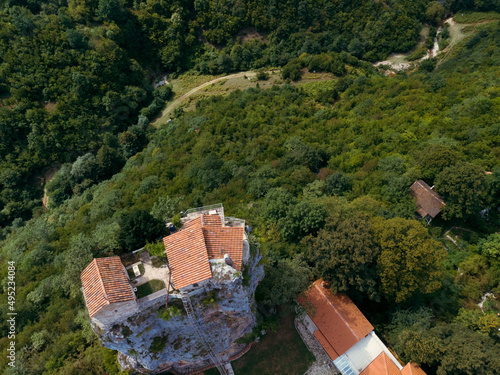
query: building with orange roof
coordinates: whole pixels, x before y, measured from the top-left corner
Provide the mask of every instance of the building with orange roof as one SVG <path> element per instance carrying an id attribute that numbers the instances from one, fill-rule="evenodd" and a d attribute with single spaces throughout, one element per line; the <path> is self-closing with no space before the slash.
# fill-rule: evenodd
<path id="1" fill-rule="evenodd" d="M 127 273 L 118 256 L 104 258 L 95 258 L 84 270 L 81 274 L 81 279 L 83 288 L 83 292 L 89 315 L 95 322 L 99 322 L 103 324 L 114 321 L 122 316 L 128 316 L 137 310 L 137 303 L 135 294 L 129 282 Z"/>
<path id="2" fill-rule="evenodd" d="M 243 263 L 249 256 L 249 247 L 244 228 L 244 220 L 224 217 L 223 205 L 213 205 L 186 211 L 182 220 L 182 228 L 167 236 L 163 240 L 171 274 L 172 284 L 175 289 L 183 291 L 190 291 L 202 287 L 212 279 L 212 269 L 215 263 L 241 272 Z"/>
<path id="3" fill-rule="evenodd" d="M 371 324 L 348 296 L 341 294 L 334 294 L 325 282 L 320 279 L 313 283 L 310 288 L 299 296 L 298 301 L 304 308 L 307 313 L 304 320 L 306 327 L 317 340 L 330 359 L 342 375 L 407 375 L 411 373 L 402 373 L 403 367 L 391 352 L 377 336 Z M 423 371 L 417 366 L 412 364 L 413 368 L 418 368 L 422 373 L 416 371 L 414 375 L 423 375 Z"/>
<path id="4" fill-rule="evenodd" d="M 401 371 L 401 375 L 426 375 L 426 374 L 417 364 L 413 363 L 408 363 Z"/>

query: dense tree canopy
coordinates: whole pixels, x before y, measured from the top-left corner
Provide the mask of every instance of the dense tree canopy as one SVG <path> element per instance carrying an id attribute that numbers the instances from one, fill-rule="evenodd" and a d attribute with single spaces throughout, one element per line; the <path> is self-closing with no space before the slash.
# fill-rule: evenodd
<path id="1" fill-rule="evenodd" d="M 222 202 L 227 214 L 245 219 L 260 242 L 266 275 L 256 296 L 259 306 L 292 305 L 297 294 L 325 272 L 337 287 L 359 296 L 359 306 L 382 331 L 390 324 L 391 313 L 431 307 L 433 314 L 421 313 L 424 323 L 407 322 L 386 339 L 403 358 L 420 362 L 429 373 L 498 374 L 498 339 L 490 333 L 497 301 L 488 298 L 480 315 L 476 307 L 486 292 L 500 293 L 500 265 L 495 253 L 494 232 L 498 232 L 499 105 L 500 28 L 497 21 L 478 26 L 430 69 L 388 76 L 344 51 L 372 60 L 395 43 L 413 41 L 428 2 L 326 2 L 313 6 L 307 2 L 279 7 L 266 2 L 241 11 L 239 4 L 221 9 L 208 0 L 191 3 L 145 2 L 125 3 L 109 1 L 84 2 L 71 0 L 68 6 L 30 2 L 2 14 L 0 89 L 5 97 L 0 108 L 0 168 L 2 233 L 0 259 L 1 300 L 6 301 L 7 260 L 17 262 L 17 323 L 20 372 L 36 374 L 103 373 L 118 374 L 115 353 L 101 348 L 90 328 L 78 275 L 92 257 L 114 255 L 138 248 L 162 235 L 164 217 L 192 207 Z M 194 68 L 200 72 L 220 72 L 268 65 L 284 65 L 293 58 L 302 66 L 341 72 L 322 81 L 298 81 L 298 87 L 282 82 L 264 91 L 257 87 L 200 100 L 193 111 L 179 110 L 173 120 L 154 129 L 149 124 L 166 99 L 170 89 L 152 90 L 150 72 Z M 407 188 L 418 178 L 438 179 L 446 194 L 445 171 L 463 167 L 463 161 L 479 167 L 466 166 L 463 176 L 470 179 L 476 167 L 491 172 L 480 205 L 491 210 L 473 220 L 448 222 L 437 218 L 428 228 L 414 219 L 415 207 Z M 49 207 L 41 210 L 41 188 L 30 177 L 43 166 L 53 164 L 61 169 L 49 186 Z M 251 25 L 268 32 L 266 42 L 239 37 L 228 41 L 225 34 Z M 7 321 L 0 319 L 0 369 L 6 369 Z M 484 3 L 452 1 L 451 7 L 482 8 Z M 201 46 L 197 32 L 211 42 L 222 40 L 226 45 Z M 382 303 L 368 299 L 375 279 Z M 354 265 L 367 271 L 368 278 L 354 276 Z M 0 313 L 5 316 L 8 305 L 1 304 Z M 342 274 L 331 272 L 333 264 Z M 458 186 L 463 182 L 449 179 Z"/>
<path id="2" fill-rule="evenodd" d="M 335 293 L 343 292 L 353 297 L 366 296 L 371 299 L 378 299 L 378 279 L 376 267 L 376 262 L 380 251 L 373 236 L 370 222 L 365 216 L 347 218 L 342 220 L 329 218 L 325 226 L 316 237 L 311 237 L 307 243 L 310 254 L 310 258 L 315 264 L 320 275 L 326 280 L 330 282 L 331 288 Z"/>
<path id="3" fill-rule="evenodd" d="M 487 190 L 485 170 L 478 166 L 468 163 L 458 163 L 443 170 L 438 176 L 436 183 L 436 188 L 442 196 L 446 203 L 443 213 L 446 218 L 466 218 L 471 215 L 475 214 L 479 211 Z"/>
<path id="4" fill-rule="evenodd" d="M 388 299 L 401 302 L 406 300 L 418 292 L 426 294 L 435 291 L 440 287 L 443 274 L 443 261 L 446 255 L 443 245 L 431 238 L 425 228 L 418 221 L 397 218 L 387 220 L 381 219 L 375 221 L 373 229 L 380 247 L 377 265 L 381 283 L 381 290 Z"/>

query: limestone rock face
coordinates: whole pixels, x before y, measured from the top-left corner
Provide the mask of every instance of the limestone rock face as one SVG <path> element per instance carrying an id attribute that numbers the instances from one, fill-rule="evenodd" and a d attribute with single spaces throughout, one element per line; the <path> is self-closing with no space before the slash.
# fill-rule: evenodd
<path id="1" fill-rule="evenodd" d="M 153 307 L 135 314 L 119 324 L 115 324 L 112 328 L 104 331 L 94 328 L 104 346 L 119 351 L 119 362 L 123 369 L 131 369 L 146 373 L 152 373 L 169 368 L 179 369 L 187 365 L 202 367 L 211 363 L 208 353 L 191 325 L 179 295 L 170 293 L 167 312 L 164 305 L 160 307 Z M 263 266 L 258 264 L 261 258 L 261 254 L 254 254 L 246 265 L 244 275 L 220 261 L 211 262 L 213 277 L 200 293 L 190 297 L 196 316 L 200 330 L 208 342 L 212 344 L 212 348 L 222 360 L 226 360 L 241 351 L 246 345 L 234 342 L 251 331 L 256 323 L 255 313 L 256 309 L 254 295 L 257 286 L 264 276 Z"/>

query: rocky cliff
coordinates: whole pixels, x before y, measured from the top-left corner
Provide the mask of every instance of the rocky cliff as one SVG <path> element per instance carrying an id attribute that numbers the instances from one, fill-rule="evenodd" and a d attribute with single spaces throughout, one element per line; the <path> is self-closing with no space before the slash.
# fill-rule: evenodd
<path id="1" fill-rule="evenodd" d="M 211 363 L 208 353 L 191 325 L 179 295 L 171 292 L 167 309 L 163 303 L 160 307 L 151 307 L 132 316 L 104 332 L 95 326 L 94 328 L 104 346 L 119 351 L 119 362 L 123 368 L 148 373 L 152 373 L 171 368 L 183 373 L 188 368 L 201 368 Z M 205 287 L 190 297 L 195 313 L 195 318 L 202 333 L 222 360 L 226 360 L 243 349 L 245 345 L 234 342 L 251 331 L 256 324 L 254 292 L 264 275 L 263 266 L 258 264 L 262 256 L 256 251 L 245 266 L 243 274 L 226 265 L 223 261 L 211 261 L 213 277 Z"/>

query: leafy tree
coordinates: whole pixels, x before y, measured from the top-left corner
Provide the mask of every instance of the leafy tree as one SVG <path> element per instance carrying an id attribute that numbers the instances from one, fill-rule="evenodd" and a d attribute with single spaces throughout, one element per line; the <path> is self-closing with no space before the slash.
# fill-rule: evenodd
<path id="1" fill-rule="evenodd" d="M 121 230 L 120 235 L 120 244 L 123 250 L 133 251 L 143 246 L 148 242 L 152 242 L 153 240 L 166 234 L 165 224 L 161 221 L 154 218 L 147 211 L 141 210 L 134 211 L 131 211 L 123 214 L 120 220 L 120 226 Z"/>
<path id="2" fill-rule="evenodd" d="M 442 354 L 439 360 L 439 365 L 437 371 L 437 375 L 487 375 L 500 373 L 500 361 L 498 344 L 492 339 L 479 333 L 476 333 L 459 324 L 451 324 L 449 325 L 438 325 L 432 331 L 433 335 L 440 339 L 442 347 Z"/>
<path id="3" fill-rule="evenodd" d="M 352 186 L 350 177 L 342 172 L 338 171 L 328 176 L 325 181 L 326 182 L 325 189 L 326 192 L 331 195 L 335 194 L 336 195 L 341 195 L 345 192 L 351 189 L 351 185 Z"/>
<path id="4" fill-rule="evenodd" d="M 416 163 L 420 169 L 422 178 L 429 184 L 433 185 L 436 177 L 446 168 L 451 166 L 460 161 L 460 154 L 451 148 L 451 147 L 443 145 L 430 145 L 423 150 L 416 153 L 415 158 Z"/>
<path id="5" fill-rule="evenodd" d="M 78 183 L 86 179 L 94 181 L 98 179 L 99 173 L 100 172 L 99 165 L 95 156 L 90 153 L 88 153 L 78 158 L 72 165 L 70 174 L 72 179 L 77 183 Z"/>
<path id="6" fill-rule="evenodd" d="M 108 20 L 118 22 L 122 21 L 124 19 L 124 15 L 119 0 L 99 0 L 98 4 L 98 8 L 96 13 L 98 17 L 102 20 Z"/>
<path id="7" fill-rule="evenodd" d="M 435 58 L 427 58 L 429 59 L 424 59 L 419 65 L 419 70 L 421 70 L 427 72 L 432 72 L 435 68 L 437 63 L 437 59 Z"/>
<path id="8" fill-rule="evenodd" d="M 291 79 L 292 81 L 296 81 L 300 79 L 302 75 L 302 70 L 301 72 L 302 67 L 301 62 L 296 59 L 292 60 L 284 66 L 282 70 L 281 75 L 283 79 Z"/>
<path id="9" fill-rule="evenodd" d="M 322 278 L 329 281 L 333 293 L 343 292 L 355 298 L 361 295 L 375 300 L 379 299 L 377 287 L 378 281 L 376 263 L 380 250 L 374 239 L 370 222 L 366 216 L 357 216 L 341 220 L 332 217 L 328 218 L 325 227 L 319 231 L 317 237 L 309 237 L 307 241 L 311 261 L 315 263 L 317 269 Z"/>
<path id="10" fill-rule="evenodd" d="M 434 364 L 440 357 L 443 350 L 439 338 L 431 334 L 430 330 L 432 326 L 434 315 L 430 309 L 426 308 L 421 308 L 417 311 L 407 310 L 400 310 L 393 314 L 388 331 L 388 339 L 394 344 L 394 348 L 402 355 L 405 361 L 409 361 L 420 364 L 424 363 L 430 365 Z"/>
<path id="11" fill-rule="evenodd" d="M 68 29 L 66 32 L 66 38 L 71 47 L 78 50 L 83 49 L 85 49 L 88 45 L 87 37 L 77 30 L 73 29 Z"/>
<path id="12" fill-rule="evenodd" d="M 150 213 L 156 219 L 165 222 L 168 218 L 172 217 L 177 210 L 179 204 L 183 198 L 181 197 L 172 198 L 169 196 L 160 196 L 156 202 L 154 203 Z"/>
<path id="13" fill-rule="evenodd" d="M 109 178 L 120 170 L 125 164 L 125 160 L 123 156 L 116 148 L 112 148 L 104 144 L 97 152 L 96 160 L 100 168 L 100 172 L 101 176 L 105 179 Z"/>
<path id="14" fill-rule="evenodd" d="M 373 227 L 374 233 L 381 250 L 377 262 L 378 272 L 381 282 L 381 292 L 388 299 L 398 303 L 409 299 L 418 292 L 428 294 L 438 289 L 441 285 L 443 266 L 443 260 L 446 255 L 443 245 L 431 238 L 426 229 L 418 221 L 399 218 L 386 220 L 377 218 L 374 222 Z"/>
<path id="15" fill-rule="evenodd" d="M 323 194 L 325 187 L 325 181 L 320 180 L 316 180 L 311 183 L 307 185 L 306 186 L 303 191 L 303 195 L 305 199 L 315 199 L 323 195 Z"/>
<path id="16" fill-rule="evenodd" d="M 324 164 L 326 156 L 322 150 L 318 150 L 304 143 L 300 137 L 295 136 L 288 138 L 284 145 L 287 151 L 285 158 L 288 164 L 293 166 L 298 165 L 303 165 L 308 167 L 312 171 L 318 171 Z"/>
<path id="17" fill-rule="evenodd" d="M 493 312 L 487 313 L 483 313 L 480 309 L 476 308 L 472 310 L 463 308 L 461 308 L 458 315 L 455 320 L 460 323 L 472 330 L 477 331 L 489 336 L 495 337 L 497 333 L 500 328 L 500 322 L 497 316 Z"/>
<path id="18" fill-rule="evenodd" d="M 296 257 L 291 259 L 286 259 L 279 258 L 273 261 L 272 260 L 264 266 L 265 278 L 259 285 L 256 291 L 256 297 L 259 302 L 269 306 L 275 306 L 286 305 L 291 306 L 295 304 L 295 301 L 299 293 L 307 289 L 311 272 L 306 263 L 300 257 Z"/>
<path id="19" fill-rule="evenodd" d="M 280 232 L 283 238 L 289 241 L 298 241 L 305 235 L 317 233 L 318 230 L 322 228 L 325 222 L 326 214 L 326 210 L 321 204 L 305 202 L 299 202 L 299 203 L 289 208 L 286 216 L 278 221 L 278 227 L 280 228 Z"/>
<path id="20" fill-rule="evenodd" d="M 443 214 L 446 219 L 457 218 L 461 218 L 465 219 L 474 214 L 477 214 L 480 209 L 482 201 L 487 190 L 485 171 L 481 167 L 468 163 L 461 162 L 443 170 L 438 176 L 436 183 L 436 191 L 440 193 L 447 205 L 443 208 Z"/>
<path id="21" fill-rule="evenodd" d="M 443 5 L 438 1 L 432 1 L 428 3 L 425 15 L 428 21 L 433 24 L 436 25 L 443 19 L 445 12 Z"/>
<path id="22" fill-rule="evenodd" d="M 297 199 L 294 197 L 285 189 L 279 188 L 281 189 L 273 189 L 269 190 L 265 197 L 263 204 L 262 212 L 261 216 L 271 222 L 277 222 L 281 219 L 285 217 L 290 206 L 294 205 Z"/>
<path id="23" fill-rule="evenodd" d="M 478 250 L 483 254 L 491 258 L 500 259 L 500 233 L 494 233 L 489 236 L 485 239 L 482 239 L 478 244 Z"/>
<path id="24" fill-rule="evenodd" d="M 229 176 L 227 172 L 223 167 L 224 161 L 211 154 L 200 162 L 193 164 L 188 171 L 187 175 L 195 180 L 199 186 L 208 191 L 213 189 L 217 187 L 221 184 L 225 182 Z"/>

